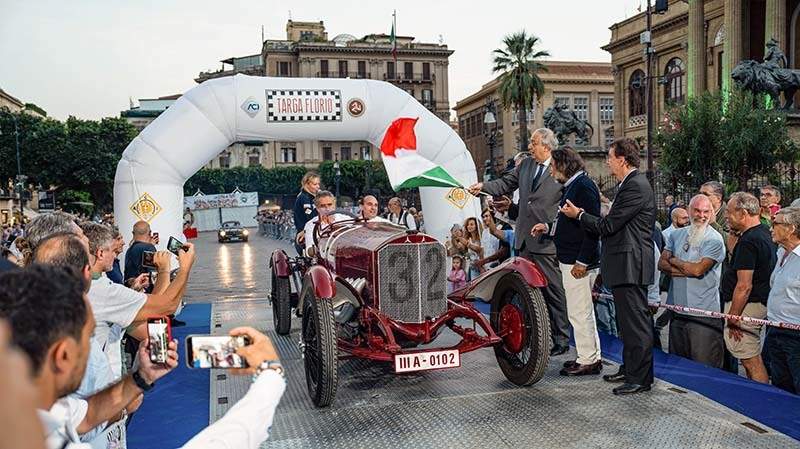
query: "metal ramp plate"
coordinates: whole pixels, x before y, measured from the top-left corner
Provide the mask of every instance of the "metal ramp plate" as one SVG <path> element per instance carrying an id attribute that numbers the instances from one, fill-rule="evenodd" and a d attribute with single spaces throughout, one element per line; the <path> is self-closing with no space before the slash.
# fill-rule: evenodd
<path id="1" fill-rule="evenodd" d="M 505 380 L 490 349 L 463 354 L 461 368 L 395 376 L 390 365 L 354 360 L 340 360 L 340 380 L 334 406 L 316 410 L 307 396 L 303 365 L 298 347 L 300 319 L 294 319 L 291 334 L 284 338 L 272 332 L 271 310 L 266 300 L 227 301 L 212 306 L 212 330 L 222 334 L 234 326 L 250 325 L 267 333 L 277 345 L 286 373 L 288 385 L 264 448 L 522 448 L 610 448 L 781 448 L 800 447 L 800 443 L 695 393 L 658 380 L 651 392 L 631 397 L 616 397 L 611 394 L 612 385 L 602 382 L 598 376 L 568 378 L 557 375 L 561 364 L 568 356 L 554 358 L 544 379 L 532 387 L 520 388 Z M 215 371 L 211 377 L 211 420 L 216 420 L 248 390 L 250 378 L 229 376 L 223 371 Z M 616 365 L 606 365 L 606 372 L 616 371 Z M 456 336 L 441 336 L 449 340 Z"/>

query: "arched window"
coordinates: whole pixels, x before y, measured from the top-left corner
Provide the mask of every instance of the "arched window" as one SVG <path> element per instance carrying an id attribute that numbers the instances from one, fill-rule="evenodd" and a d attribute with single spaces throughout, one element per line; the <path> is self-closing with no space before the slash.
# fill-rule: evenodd
<path id="1" fill-rule="evenodd" d="M 629 113 L 630 117 L 640 116 L 645 114 L 645 75 L 643 71 L 638 68 L 631 76 L 629 80 Z"/>
<path id="2" fill-rule="evenodd" d="M 666 104 L 683 104 L 685 97 L 686 72 L 683 61 L 679 58 L 672 58 L 667 63 L 664 74 L 665 84 L 664 99 Z"/>

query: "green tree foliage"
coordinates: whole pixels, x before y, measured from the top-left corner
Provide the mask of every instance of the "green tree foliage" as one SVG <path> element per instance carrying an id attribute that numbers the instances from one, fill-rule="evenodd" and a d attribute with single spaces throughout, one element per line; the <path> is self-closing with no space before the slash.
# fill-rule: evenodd
<path id="1" fill-rule="evenodd" d="M 369 189 L 372 190 L 378 189 L 382 195 L 387 195 L 393 191 L 389 182 L 383 163 L 379 161 L 348 160 L 339 162 L 341 175 L 340 184 L 340 195 L 354 198 L 364 195 L 367 188 L 367 178 L 369 178 Z M 331 191 L 335 191 L 335 177 L 334 162 L 328 161 L 320 164 L 319 169 L 323 185 Z"/>
<path id="2" fill-rule="evenodd" d="M 654 141 L 662 152 L 658 168 L 673 179 L 673 187 L 695 188 L 708 179 L 720 179 L 735 190 L 746 190 L 748 180 L 755 176 L 769 176 L 776 166 L 796 162 L 800 156 L 797 145 L 789 138 L 785 114 L 779 110 L 766 108 L 764 98 L 745 91 L 734 91 L 725 101 L 720 93 L 707 93 L 691 98 L 686 105 L 672 108 L 659 126 Z"/>
<path id="3" fill-rule="evenodd" d="M 105 118 L 100 121 L 82 120 L 72 117 L 65 122 L 24 114 L 14 114 L 2 109 L 0 113 L 0 161 L 0 181 L 17 175 L 14 117 L 18 123 L 20 156 L 22 173 L 28 176 L 28 182 L 46 187 L 53 185 L 58 187 L 57 198 L 61 202 L 63 190 L 88 193 L 89 199 L 101 211 L 112 207 L 113 181 L 117 164 L 124 150 L 137 133 L 136 129 L 122 118 Z"/>
<path id="4" fill-rule="evenodd" d="M 533 103 L 544 95 L 544 85 L 538 74 L 542 71 L 547 71 L 547 67 L 541 62 L 542 58 L 549 57 L 549 52 L 537 49 L 539 38 L 529 34 L 524 30 L 506 36 L 503 40 L 504 48 L 493 50 L 493 73 L 501 72 L 499 92 L 503 106 L 508 109 L 516 108 L 520 125 L 527 123 L 527 112 Z M 520 151 L 524 151 L 528 144 L 528 131 L 527 126 L 519 126 L 519 133 Z"/>

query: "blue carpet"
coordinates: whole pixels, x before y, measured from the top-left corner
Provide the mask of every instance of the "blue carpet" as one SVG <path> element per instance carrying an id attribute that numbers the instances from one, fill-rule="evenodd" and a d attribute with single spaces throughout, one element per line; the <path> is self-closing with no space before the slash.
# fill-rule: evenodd
<path id="1" fill-rule="evenodd" d="M 177 318 L 186 322 L 186 326 L 173 328 L 173 337 L 180 343 L 178 348 L 180 363 L 175 370 L 157 382 L 155 388 L 146 394 L 144 402 L 133 418 L 127 430 L 127 446 L 131 449 L 179 448 L 200 431 L 209 425 L 209 392 L 210 370 L 189 369 L 185 363 L 185 336 L 192 334 L 210 334 L 211 304 L 191 304 L 185 306 Z"/>

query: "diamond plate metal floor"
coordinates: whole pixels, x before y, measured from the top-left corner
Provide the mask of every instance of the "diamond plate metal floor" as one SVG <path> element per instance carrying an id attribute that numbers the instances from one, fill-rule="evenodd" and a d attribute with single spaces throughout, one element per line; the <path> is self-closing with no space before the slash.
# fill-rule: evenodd
<path id="1" fill-rule="evenodd" d="M 462 368 L 420 374 L 394 375 L 390 365 L 353 360 L 340 361 L 340 381 L 334 406 L 324 409 L 315 409 L 307 396 L 303 366 L 297 343 L 299 339 L 299 320 L 294 320 L 291 334 L 285 338 L 272 332 L 271 310 L 266 299 L 251 300 L 219 302 L 212 307 L 212 329 L 214 333 L 225 333 L 234 326 L 250 325 L 266 332 L 276 344 L 286 371 L 288 386 L 264 448 L 462 448 L 488 447 L 587 448 L 635 448 L 648 447 L 671 448 L 781 448 L 800 447 L 800 443 L 695 393 L 658 380 L 652 392 L 634 397 L 614 397 L 609 390 L 613 387 L 596 377 L 568 378 L 557 375 L 561 364 L 568 356 L 554 358 L 544 379 L 532 387 L 520 388 L 506 381 L 498 367 L 491 348 L 462 355 Z M 249 388 L 249 378 L 229 376 L 216 370 L 211 377 L 211 420 L 219 419 Z M 608 365 L 605 371 L 616 371 L 616 366 Z M 456 337 L 443 335 L 448 340 Z"/>

